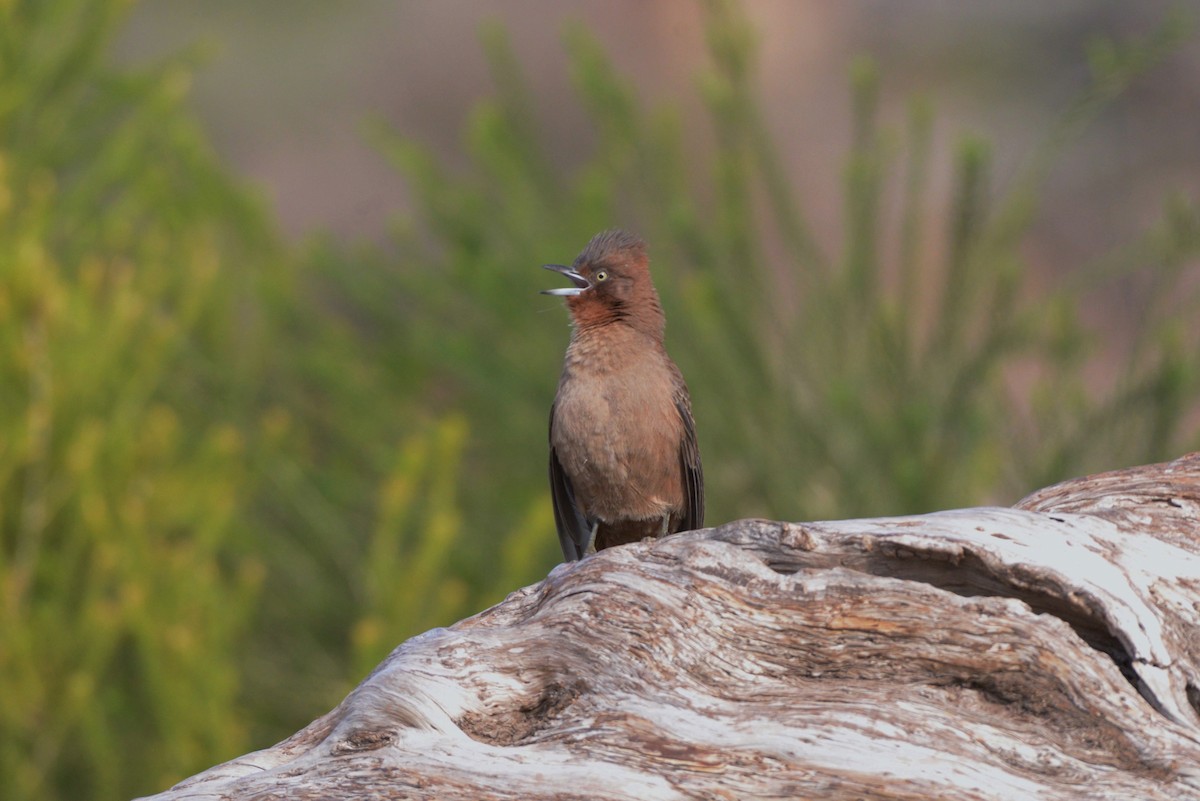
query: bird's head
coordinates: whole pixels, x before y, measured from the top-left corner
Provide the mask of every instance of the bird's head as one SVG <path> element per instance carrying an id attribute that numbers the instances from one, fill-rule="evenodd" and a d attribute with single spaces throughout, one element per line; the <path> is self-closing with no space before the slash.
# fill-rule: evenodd
<path id="1" fill-rule="evenodd" d="M 546 290 L 542 294 L 564 296 L 576 328 L 587 328 L 619 321 L 661 338 L 664 325 L 663 314 L 657 293 L 651 281 L 645 245 L 638 237 L 620 230 L 612 230 L 596 234 L 570 266 L 550 264 L 543 266 L 567 277 L 575 286 Z"/>

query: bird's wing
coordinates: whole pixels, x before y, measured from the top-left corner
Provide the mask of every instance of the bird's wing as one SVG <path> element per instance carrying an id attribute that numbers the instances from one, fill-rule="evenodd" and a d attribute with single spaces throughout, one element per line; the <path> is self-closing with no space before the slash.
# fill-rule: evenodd
<path id="1" fill-rule="evenodd" d="M 702 467 L 690 402 L 686 390 L 676 395 L 675 404 L 682 420 L 684 433 L 680 445 L 680 462 L 683 478 L 685 505 L 680 525 L 679 531 L 692 531 L 703 527 L 704 515 L 704 492 Z"/>
<path id="2" fill-rule="evenodd" d="M 565 560 L 572 561 L 581 559 L 587 547 L 591 528 L 579 510 L 574 497 L 574 492 L 569 478 L 563 469 L 553 445 L 551 443 L 549 458 L 549 474 L 556 528 Z M 554 410 L 552 406 L 551 413 L 551 427 L 553 426 Z"/>

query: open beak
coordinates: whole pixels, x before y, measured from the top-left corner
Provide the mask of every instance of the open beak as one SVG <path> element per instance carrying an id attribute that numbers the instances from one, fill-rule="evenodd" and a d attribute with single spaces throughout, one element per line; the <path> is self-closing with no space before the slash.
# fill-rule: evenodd
<path id="1" fill-rule="evenodd" d="M 590 287 L 588 280 L 570 267 L 564 265 L 546 264 L 543 268 L 560 273 L 572 281 L 576 286 L 570 287 L 542 290 L 541 294 L 570 297 L 577 295 Z"/>

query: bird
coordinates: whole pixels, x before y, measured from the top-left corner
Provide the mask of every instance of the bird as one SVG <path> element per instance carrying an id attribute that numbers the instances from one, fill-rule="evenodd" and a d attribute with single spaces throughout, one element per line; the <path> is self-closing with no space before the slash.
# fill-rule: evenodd
<path id="1" fill-rule="evenodd" d="M 541 291 L 564 299 L 571 318 L 572 331 L 549 420 L 549 478 L 558 537 L 566 562 L 606 548 L 702 527 L 704 516 L 703 472 L 689 393 L 683 375 L 664 347 L 665 315 L 651 278 L 645 242 L 635 235 L 615 228 L 594 235 L 570 266 L 550 263 L 542 266 L 567 277 L 574 286 Z"/>

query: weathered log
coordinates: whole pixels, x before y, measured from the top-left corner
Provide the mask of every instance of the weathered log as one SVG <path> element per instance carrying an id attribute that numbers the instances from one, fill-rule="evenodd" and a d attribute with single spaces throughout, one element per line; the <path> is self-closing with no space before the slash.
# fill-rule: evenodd
<path id="1" fill-rule="evenodd" d="M 201 773 L 155 799 L 265 798 L 592 799 L 1073 799 L 1200 799 L 1200 453 L 1176 461 L 1070 481 L 1033 494 L 1013 508 L 977 508 L 911 517 L 796 524 L 752 520 L 609 550 L 556 569 L 542 583 L 513 592 L 503 603 L 446 629 L 432 630 L 401 645 L 335 709 L 285 741 Z"/>

